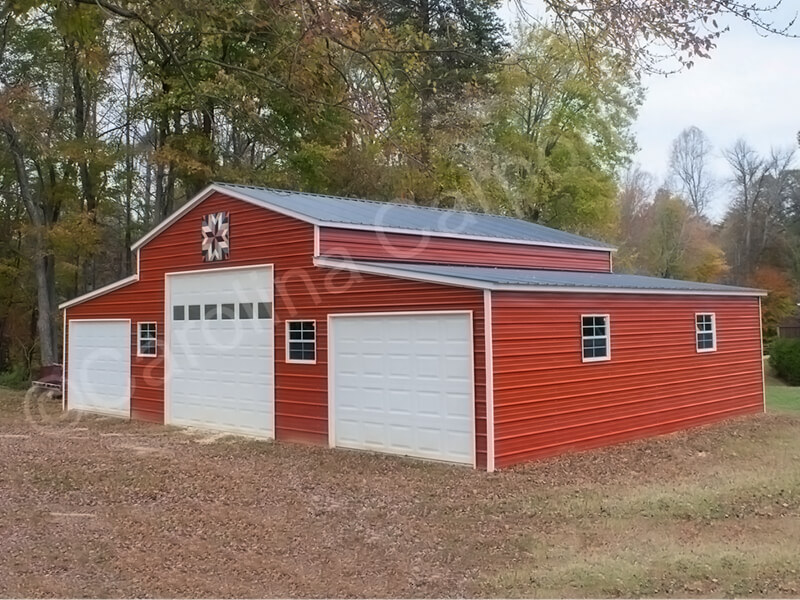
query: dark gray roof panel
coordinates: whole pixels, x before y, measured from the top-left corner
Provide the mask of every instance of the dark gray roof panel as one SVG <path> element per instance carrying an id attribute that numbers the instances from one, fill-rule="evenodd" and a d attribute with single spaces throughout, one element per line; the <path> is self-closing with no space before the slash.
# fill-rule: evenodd
<path id="1" fill-rule="evenodd" d="M 318 222 L 407 230 L 411 232 L 424 232 L 492 238 L 556 245 L 609 249 L 614 249 L 609 244 L 518 219 L 496 215 L 366 200 L 305 193 L 217 182 L 216 187 L 245 195 L 253 200 L 299 214 Z"/>
<path id="2" fill-rule="evenodd" d="M 583 288 L 639 290 L 646 291 L 727 293 L 736 294 L 750 293 L 757 295 L 764 292 L 755 289 L 733 286 L 685 281 L 636 275 L 610 273 L 576 272 L 470 266 L 455 266 L 428 264 L 362 261 L 358 261 L 353 264 L 405 271 L 410 275 L 419 274 L 463 279 L 491 285 L 551 288 Z"/>

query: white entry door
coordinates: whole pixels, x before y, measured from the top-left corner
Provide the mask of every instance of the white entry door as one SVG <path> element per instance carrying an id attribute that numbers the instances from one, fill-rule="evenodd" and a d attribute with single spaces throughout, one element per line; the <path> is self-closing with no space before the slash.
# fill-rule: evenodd
<path id="1" fill-rule="evenodd" d="M 267 267 L 240 269 L 216 269 L 198 273 L 168 275 L 168 290 L 169 344 L 167 361 L 168 375 L 166 421 L 171 424 L 264 437 L 274 437 L 274 359 L 273 282 L 272 269 Z"/>
<path id="2" fill-rule="evenodd" d="M 474 464 L 474 397 L 471 316 L 467 314 L 420 314 L 337 316 L 331 317 L 329 377 L 333 379 L 331 387 L 332 438 L 334 446 L 384 452 L 459 463 Z"/>
<path id="3" fill-rule="evenodd" d="M 69 409 L 80 410 L 122 417 L 130 417 L 131 337 L 131 325 L 129 320 L 69 320 L 68 327 L 67 400 Z"/>

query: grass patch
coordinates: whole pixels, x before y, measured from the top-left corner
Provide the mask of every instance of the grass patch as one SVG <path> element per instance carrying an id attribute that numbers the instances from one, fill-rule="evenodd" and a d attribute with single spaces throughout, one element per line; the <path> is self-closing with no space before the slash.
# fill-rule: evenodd
<path id="1" fill-rule="evenodd" d="M 800 412 L 800 387 L 792 387 L 784 385 L 769 385 L 766 390 L 767 402 L 767 407 L 769 411 L 790 412 Z"/>
<path id="2" fill-rule="evenodd" d="M 766 393 L 766 398 L 767 410 L 770 412 L 800 412 L 800 387 L 795 387 L 789 386 L 783 381 L 777 377 L 769 362 L 766 358 L 764 362 Z"/>
<path id="3" fill-rule="evenodd" d="M 681 544 L 663 537 L 659 540 L 646 536 L 644 543 L 650 547 L 648 552 L 641 553 L 641 541 L 603 550 L 590 549 L 579 556 L 566 556 L 530 571 L 515 571 L 502 575 L 497 582 L 499 588 L 513 596 L 521 590 L 533 591 L 537 597 L 596 597 L 711 596 L 728 597 L 764 595 L 775 589 L 790 594 L 798 589 L 796 553 L 777 542 L 735 547 L 722 543 Z M 631 530 L 628 535 L 640 533 Z"/>

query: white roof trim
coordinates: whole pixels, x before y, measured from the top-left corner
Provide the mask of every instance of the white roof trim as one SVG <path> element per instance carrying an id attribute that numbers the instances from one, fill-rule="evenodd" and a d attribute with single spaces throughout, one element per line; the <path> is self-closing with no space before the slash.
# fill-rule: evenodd
<path id="1" fill-rule="evenodd" d="M 63 303 L 59 305 L 59 310 L 63 310 L 91 299 L 105 294 L 134 283 L 140 279 L 138 273 L 130 276 L 107 285 Z"/>
<path id="2" fill-rule="evenodd" d="M 746 292 L 740 291 L 718 291 L 629 288 L 529 285 L 523 284 L 500 284 L 464 277 L 446 276 L 422 273 L 396 268 L 361 264 L 357 262 L 322 257 L 314 258 L 314 266 L 351 271 L 454 286 L 496 291 L 539 292 L 547 293 L 562 292 L 568 293 L 650 295 L 733 296 L 751 297 L 766 296 L 767 292 L 756 290 Z"/>
<path id="3" fill-rule="evenodd" d="M 262 208 L 276 212 L 319 227 L 334 229 L 341 229 L 371 231 L 377 232 L 471 240 L 489 242 L 496 242 L 532 246 L 551 247 L 606 252 L 612 254 L 618 249 L 607 247 L 586 246 L 575 244 L 564 244 L 509 238 L 467 235 L 455 233 L 435 232 L 420 230 L 323 221 L 309 217 L 300 213 L 283 208 L 262 200 L 256 200 L 246 194 L 237 192 L 225 187 L 215 184 L 211 184 L 187 202 L 171 215 L 148 233 L 132 245 L 131 249 L 136 250 L 145 245 L 189 211 L 213 193 L 217 192 Z"/>

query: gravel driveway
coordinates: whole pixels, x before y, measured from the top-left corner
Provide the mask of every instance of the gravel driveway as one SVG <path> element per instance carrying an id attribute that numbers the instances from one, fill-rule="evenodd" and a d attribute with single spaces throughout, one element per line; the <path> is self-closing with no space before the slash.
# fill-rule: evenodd
<path id="1" fill-rule="evenodd" d="M 550 594 L 614 594 L 614 590 L 581 588 L 568 573 L 563 582 L 547 580 L 543 568 L 584 551 L 615 552 L 611 540 L 621 537 L 613 514 L 599 514 L 592 503 L 595 497 L 624 499 L 631 481 L 640 486 L 661 486 L 672 481 L 703 482 L 726 461 L 719 448 L 732 439 L 749 441 L 755 453 L 762 437 L 774 439 L 778 430 L 798 435 L 798 419 L 762 417 L 662 439 L 553 460 L 494 474 L 418 461 L 281 443 L 258 442 L 88 416 L 61 416 L 52 404 L 34 402 L 26 408 L 21 394 L 0 390 L 0 594 L 4 596 L 213 596 L 220 597 L 533 595 L 546 588 Z M 670 588 L 642 588 L 639 592 L 696 594 L 677 577 Z M 797 498 L 793 497 L 775 515 L 797 518 Z M 794 585 L 790 576 L 763 591 L 772 595 L 792 594 L 777 585 Z M 709 581 L 700 592 L 724 592 L 728 589 Z M 756 453 L 746 459 L 755 468 L 768 457 Z M 622 525 L 636 527 L 635 520 L 621 518 Z M 632 593 L 638 589 L 621 587 L 618 593 Z"/>

